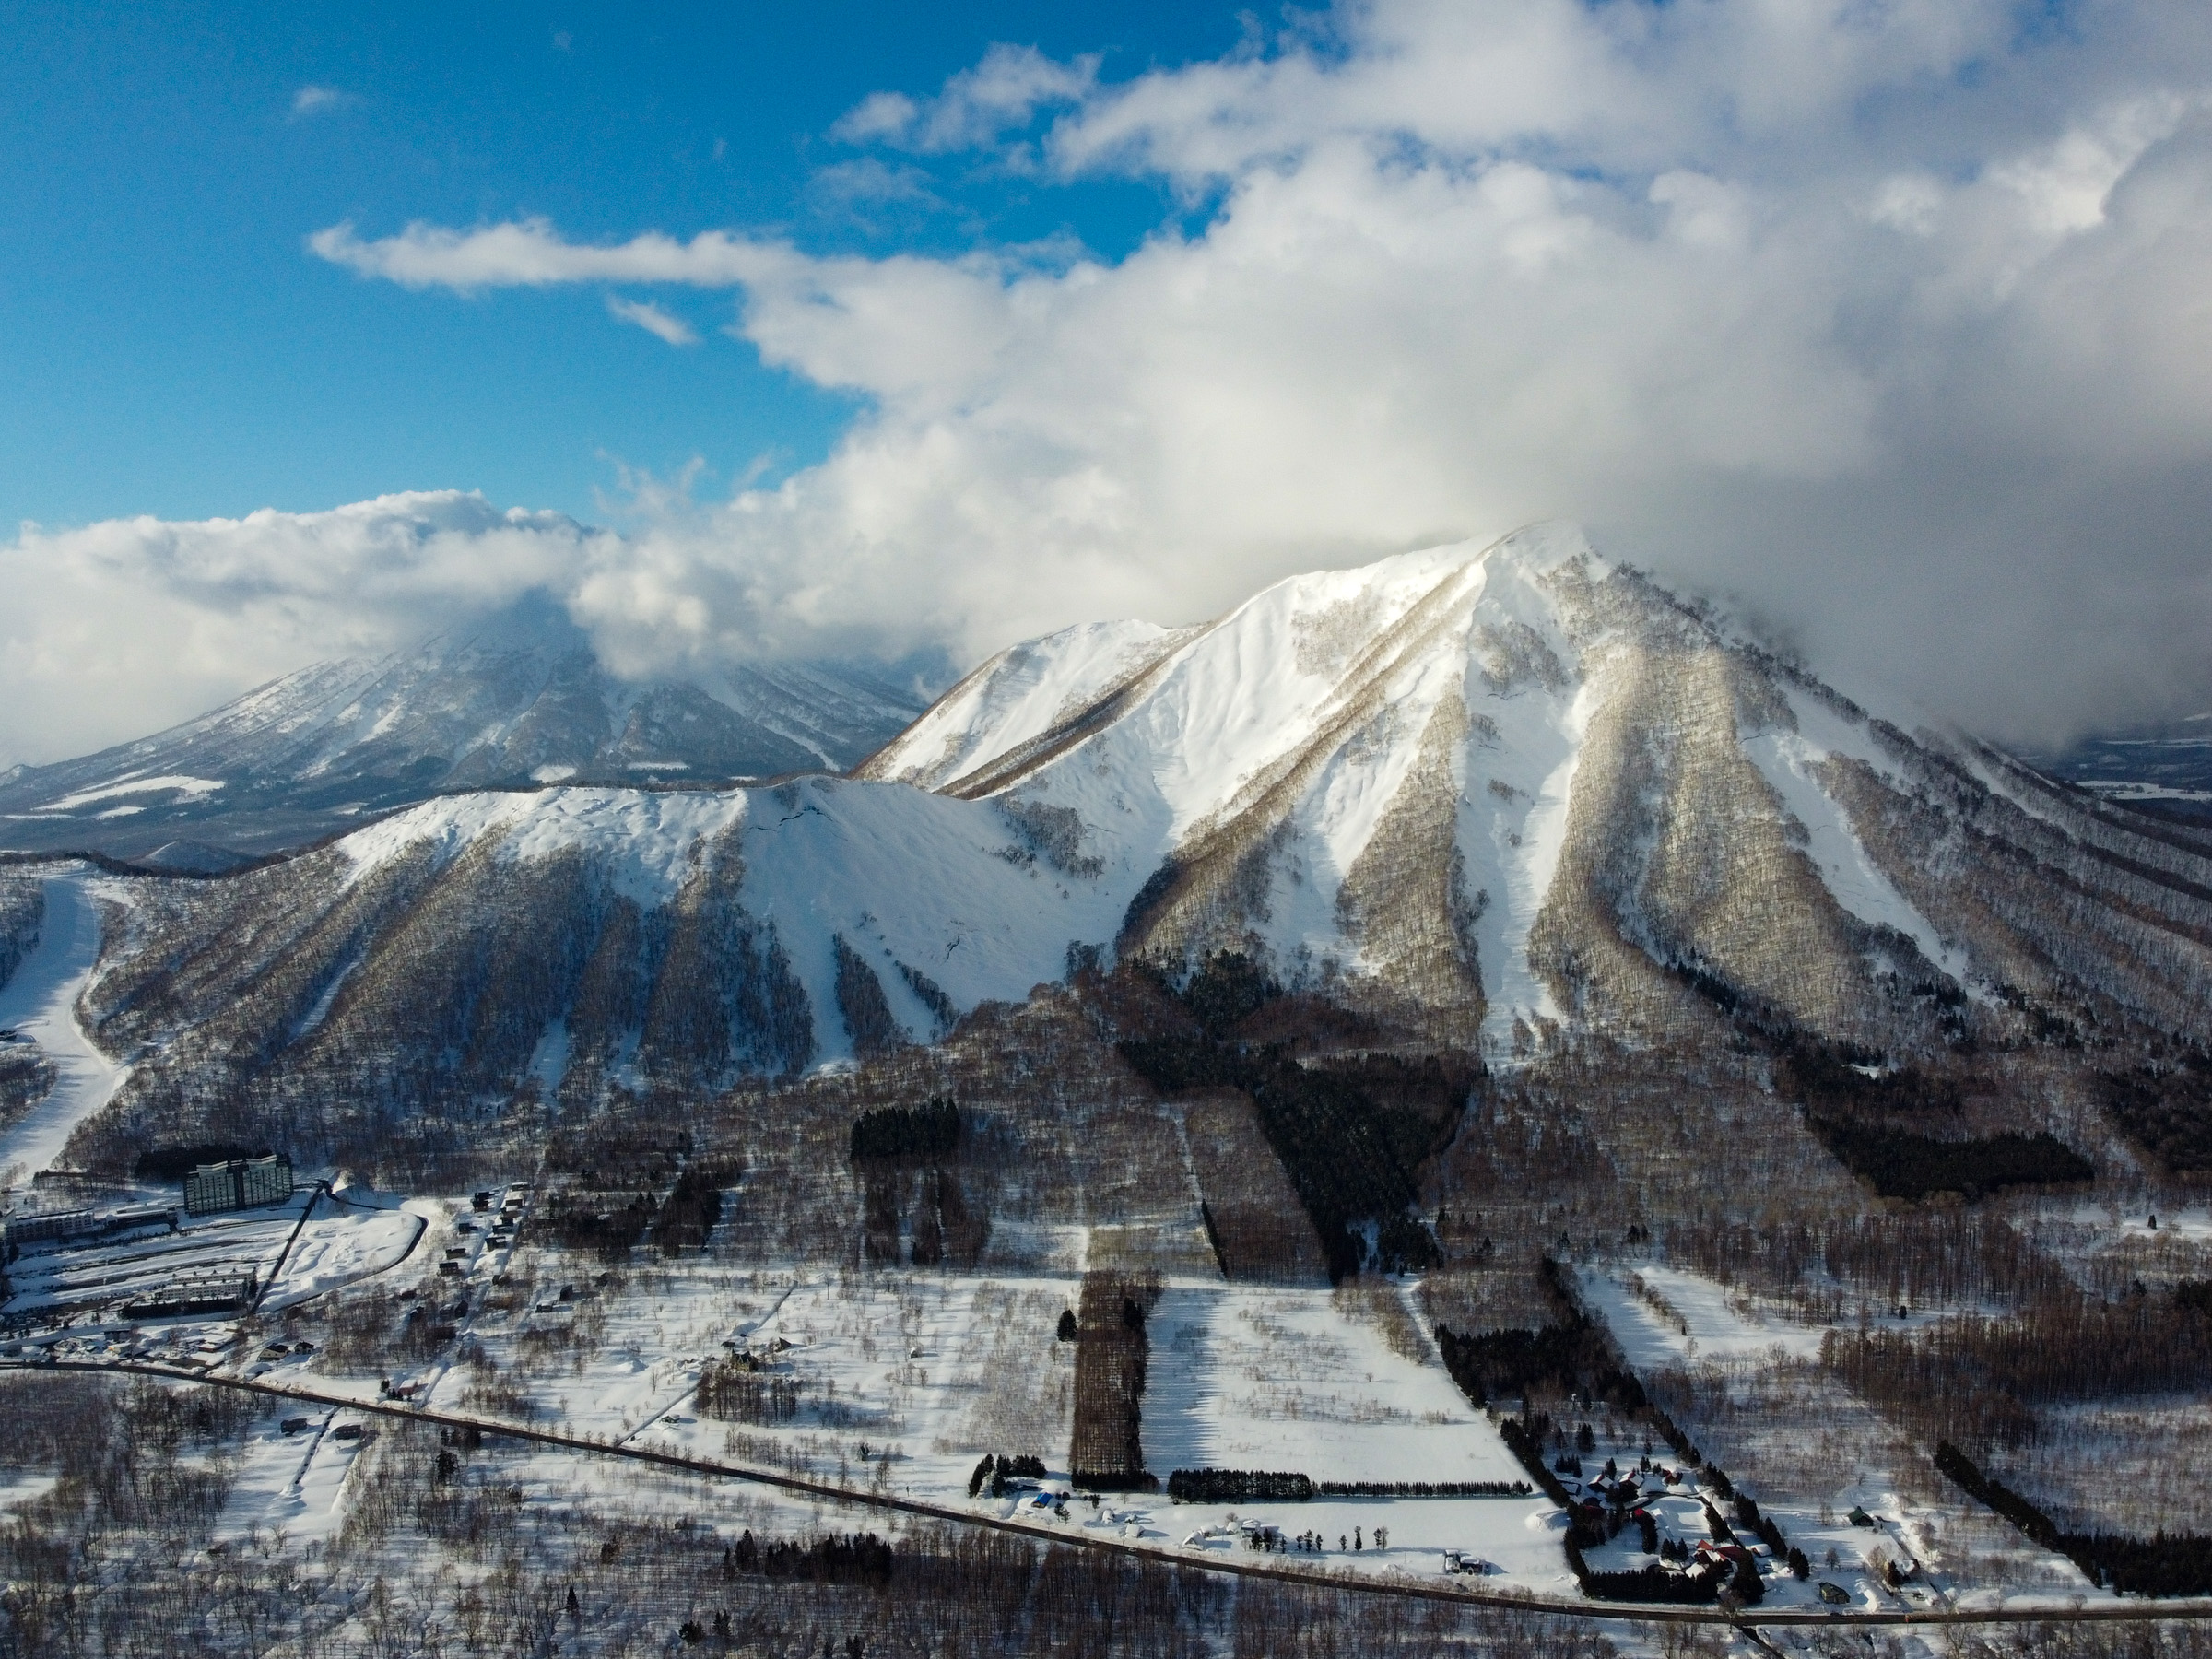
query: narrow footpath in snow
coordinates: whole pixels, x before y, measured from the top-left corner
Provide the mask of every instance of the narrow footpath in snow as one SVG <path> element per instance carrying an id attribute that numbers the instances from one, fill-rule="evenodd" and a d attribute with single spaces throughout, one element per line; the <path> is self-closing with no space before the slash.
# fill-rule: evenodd
<path id="1" fill-rule="evenodd" d="M 0 1030 L 12 1030 L 33 1041 L 59 1071 L 54 1088 L 0 1143 L 0 1171 L 22 1164 L 26 1176 L 52 1167 L 76 1125 L 109 1102 L 129 1069 L 110 1059 L 91 1042 L 77 1024 L 75 1006 L 89 980 L 100 952 L 100 916 L 84 877 L 71 874 L 44 881 L 45 914 L 39 945 L 0 992 Z"/>

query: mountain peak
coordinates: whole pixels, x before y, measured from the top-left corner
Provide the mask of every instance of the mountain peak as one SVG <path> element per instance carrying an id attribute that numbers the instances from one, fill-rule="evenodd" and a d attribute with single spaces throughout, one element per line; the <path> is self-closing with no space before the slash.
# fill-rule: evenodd
<path id="1" fill-rule="evenodd" d="M 426 639 L 407 654 L 453 662 L 474 655 L 528 654 L 554 657 L 594 651 L 589 635 L 574 622 L 565 604 L 546 588 L 530 588 L 504 606 Z"/>

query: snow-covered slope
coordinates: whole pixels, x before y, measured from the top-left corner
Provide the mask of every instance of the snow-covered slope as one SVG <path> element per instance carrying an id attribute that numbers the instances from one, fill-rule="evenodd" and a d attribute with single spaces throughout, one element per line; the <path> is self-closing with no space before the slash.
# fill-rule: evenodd
<path id="1" fill-rule="evenodd" d="M 90 849 L 188 869 L 300 843 L 436 792 L 575 777 L 639 782 L 715 781 L 848 768 L 906 725 L 923 708 L 910 676 L 853 664 L 806 663 L 737 667 L 708 685 L 619 682 L 600 665 L 587 639 L 548 598 L 535 594 L 487 622 L 432 639 L 406 653 L 312 665 L 171 731 L 76 760 L 18 771 L 0 782 L 0 847 Z"/>
<path id="2" fill-rule="evenodd" d="M 897 781 L 957 791 L 993 765 L 1075 719 L 1125 693 L 1182 642 L 1204 629 L 1173 630 L 1138 620 L 1084 624 L 1007 649 L 968 675 L 900 735 L 855 771 L 854 776 L 872 781 Z"/>
<path id="3" fill-rule="evenodd" d="M 1259 955 L 1284 982 L 1364 1010 L 1386 1034 L 1480 1047 L 1500 1063 L 1575 1027 L 1633 1042 L 1723 1039 L 1726 1008 L 1908 1054 L 1953 1040 L 1967 1021 L 2141 1019 L 2171 1030 L 2201 1023 L 2212 988 L 2212 854 L 2182 835 L 2155 835 L 1976 746 L 1887 724 L 1555 525 L 1282 582 L 1208 626 L 1172 632 L 1133 622 L 1072 629 L 1006 653 L 966 679 L 853 777 L 677 795 L 591 786 L 450 797 L 418 806 L 288 865 L 143 901 L 134 954 L 98 982 L 100 1034 L 114 1052 L 161 1044 L 163 1067 L 271 1066 L 307 1088 L 396 1044 L 415 1065 L 375 1070 L 371 1087 L 504 1099 L 524 1081 L 586 1099 L 604 1086 L 709 1088 L 746 1072 L 789 1072 L 933 1039 L 982 1000 L 1018 999 L 1082 959 L 1147 957 L 1173 972 L 1222 948 Z"/>
<path id="4" fill-rule="evenodd" d="M 14 1045 L 29 1045 L 54 1067 L 54 1083 L 34 1108 L 0 1135 L 0 1171 L 35 1172 L 52 1166 L 74 1126 L 106 1104 L 123 1080 L 125 1069 L 87 1040 L 76 1020 L 76 1002 L 93 973 L 100 945 L 100 924 L 92 895 L 102 890 L 103 879 L 72 871 L 44 881 L 43 929 L 38 946 L 0 990 L 0 1030 L 12 1032 Z M 107 882 L 102 896 L 114 900 L 113 883 Z"/>

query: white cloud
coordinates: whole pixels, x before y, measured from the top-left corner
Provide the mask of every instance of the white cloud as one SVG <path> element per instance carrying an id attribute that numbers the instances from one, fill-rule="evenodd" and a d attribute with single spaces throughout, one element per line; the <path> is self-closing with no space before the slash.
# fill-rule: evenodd
<path id="1" fill-rule="evenodd" d="M 303 120 L 311 115 L 332 115 L 342 109 L 350 109 L 361 100 L 337 87 L 301 87 L 292 96 L 292 120 Z"/>
<path id="2" fill-rule="evenodd" d="M 684 347 L 698 344 L 699 335 L 688 324 L 652 302 L 635 301 L 609 293 L 606 302 L 610 313 L 619 320 L 635 324 L 672 346 Z"/>
<path id="3" fill-rule="evenodd" d="M 1283 571 L 1557 513 L 1584 518 L 1614 551 L 1742 595 L 1850 677 L 1888 677 L 1965 717 L 2013 731 L 2212 690 L 2212 558 L 2201 509 L 2212 484 L 2212 12 L 2108 0 L 2040 33 L 2006 0 L 1682 0 L 1591 6 L 1577 0 L 1373 0 L 1223 57 L 1106 84 L 1092 65 L 1000 48 L 939 89 L 882 93 L 840 124 L 841 138 L 909 152 L 966 150 L 1066 179 L 1125 172 L 1165 182 L 1204 213 L 1113 261 L 985 249 L 966 257 L 821 258 L 738 229 L 578 245 L 540 219 L 364 239 L 347 224 L 311 238 L 314 253 L 367 277 L 464 292 L 566 283 L 741 289 L 738 331 L 771 363 L 865 401 L 832 456 L 772 489 L 640 507 L 618 535 L 532 531 L 574 613 L 629 668 L 751 653 L 942 640 L 967 655 L 1083 616 L 1201 617 Z M 298 646 L 354 614 L 314 596 L 312 564 L 358 569 L 343 535 L 256 601 Z"/>
<path id="4" fill-rule="evenodd" d="M 929 153 L 987 147 L 1007 134 L 1030 127 L 1041 110 L 1078 104 L 1096 88 L 1100 57 L 1091 54 L 1062 65 L 1031 47 L 994 45 L 976 66 L 951 76 L 936 97 L 922 103 L 898 92 L 876 92 L 850 111 L 832 128 L 832 136 L 851 144 L 882 142 Z"/>
<path id="5" fill-rule="evenodd" d="M 291 104 L 291 112 L 296 118 L 331 112 L 349 107 L 358 101 L 356 96 L 335 87 L 314 84 L 301 86 L 294 95 Z"/>
<path id="6" fill-rule="evenodd" d="M 1924 173 L 1901 173 L 1880 181 L 1869 207 L 1869 217 L 1876 222 L 1916 236 L 1931 235 L 1937 226 L 1946 196 L 1941 182 Z"/>
<path id="7" fill-rule="evenodd" d="M 831 128 L 832 136 L 845 142 L 857 144 L 879 141 L 896 141 L 910 132 L 920 112 L 913 100 L 898 92 L 879 91 L 869 96 L 843 116 Z"/>
<path id="8" fill-rule="evenodd" d="M 892 166 L 871 155 L 818 169 L 809 182 L 810 192 L 822 198 L 842 204 L 869 203 L 942 206 L 927 174 L 912 165 Z"/>
<path id="9" fill-rule="evenodd" d="M 311 234 L 307 245 L 316 255 L 368 277 L 381 277 L 412 288 L 443 287 L 465 293 L 489 288 L 589 282 L 673 283 L 706 288 L 730 288 L 770 276 L 781 261 L 775 250 L 717 231 L 703 232 L 687 243 L 660 234 L 645 234 L 614 246 L 585 246 L 567 242 L 541 218 L 462 231 L 418 223 L 393 236 L 363 242 L 348 222 Z"/>

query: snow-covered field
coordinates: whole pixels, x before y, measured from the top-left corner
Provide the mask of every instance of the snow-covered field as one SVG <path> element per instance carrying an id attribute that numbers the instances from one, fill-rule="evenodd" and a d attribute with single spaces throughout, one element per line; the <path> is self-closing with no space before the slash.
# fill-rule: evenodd
<path id="1" fill-rule="evenodd" d="M 1077 1300 L 1077 1277 L 737 1273 L 701 1260 L 629 1271 L 618 1288 L 540 1258 L 512 1265 L 509 1285 L 530 1284 L 519 1308 L 478 1317 L 468 1329 L 488 1363 L 423 1374 L 421 1400 L 445 1409 L 483 1410 L 490 1378 L 524 1390 L 534 1423 L 615 1441 L 791 1470 L 817 1478 L 1031 1521 L 1051 1530 L 1092 1526 L 1166 1547 L 1230 1548 L 1230 1514 L 1325 1537 L 1328 1566 L 1435 1574 L 1445 1547 L 1478 1554 L 1530 1590 L 1569 1590 L 1557 1515 L 1543 1499 L 1351 1498 L 1282 1504 L 1181 1505 L 1159 1497 L 1038 1506 L 1034 1493 L 970 1500 L 967 1481 L 984 1453 L 1037 1455 L 1053 1473 L 1046 1488 L 1065 1494 L 1075 1358 L 1054 1334 L 1059 1313 Z M 1472 1410 L 1431 1355 L 1395 1352 L 1383 1329 L 1324 1289 L 1241 1287 L 1196 1277 L 1171 1280 L 1148 1324 L 1152 1344 L 1142 1429 L 1147 1465 L 1162 1477 L 1182 1466 L 1294 1470 L 1319 1481 L 1511 1482 L 1527 1479 L 1484 1416 Z M 737 1420 L 707 1415 L 694 1396 L 704 1369 L 740 1348 L 760 1357 L 769 1404 Z"/>
<path id="2" fill-rule="evenodd" d="M 1148 1465 L 1163 1476 L 1175 1469 L 1206 1467 L 1303 1473 L 1317 1483 L 1512 1483 L 1529 1479 L 1484 1414 L 1473 1410 L 1430 1348 L 1413 1315 L 1386 1324 L 1358 1318 L 1359 1301 L 1324 1289 L 1225 1285 L 1218 1281 L 1173 1282 L 1147 1321 L 1151 1339 L 1142 1433 Z M 1523 1499 L 1321 1498 L 1305 1502 L 1161 1506 L 1153 1512 L 1179 1536 L 1237 1518 L 1275 1524 L 1290 1535 L 1315 1530 L 1327 1540 L 1329 1565 L 1434 1573 L 1447 1547 L 1478 1554 L 1527 1589 L 1571 1594 L 1556 1510 L 1540 1495 Z M 1340 1553 L 1336 1541 L 1362 1534 L 1366 1548 Z M 1387 1531 L 1389 1548 L 1373 1546 L 1377 1526 Z"/>
<path id="3" fill-rule="evenodd" d="M 737 1267 L 711 1252 L 665 1259 L 637 1253 L 618 1264 L 524 1241 L 493 1224 L 509 1205 L 526 1218 L 535 1194 L 520 1186 L 491 1194 L 486 1211 L 461 1198 L 398 1202 L 365 1194 L 319 1211 L 300 1233 L 250 1341 L 218 1320 L 65 1337 L 76 1351 L 163 1356 L 372 1400 L 383 1391 L 449 1410 L 749 1465 L 1028 1523 L 1049 1535 L 1138 1540 L 1173 1554 L 1243 1550 L 1239 1529 L 1278 1527 L 1300 1565 L 1436 1579 L 1449 1548 L 1489 1563 L 1488 1585 L 1571 1597 L 1559 1513 L 1543 1498 L 1317 1497 L 1307 1502 L 1172 1503 L 1163 1494 L 1093 1500 L 1071 1491 L 1067 1473 L 1077 1349 L 1055 1334 L 1081 1277 Z M 1629 1362 L 1685 1429 L 1812 1560 L 1806 1582 L 1766 1559 L 1768 1607 L 1816 1606 L 1822 1581 L 1863 1608 L 2066 1603 L 2100 1593 L 1945 1481 L 1872 1410 L 1818 1365 L 1820 1332 L 1689 1272 L 1648 1264 L 1582 1275 L 1583 1302 L 1612 1328 Z M 1141 1437 L 1154 1473 L 1206 1467 L 1302 1474 L 1317 1483 L 1501 1483 L 1527 1479 L 1486 1414 L 1469 1407 L 1422 1334 L 1413 1283 L 1369 1279 L 1340 1289 L 1234 1285 L 1197 1274 L 1169 1277 L 1151 1312 Z M 329 1536 L 345 1523 L 379 1436 L 407 1430 L 342 1408 L 274 1408 L 241 1448 L 223 1535 Z M 662 1507 L 718 1525 L 852 1526 L 853 1515 L 738 1482 L 702 1499 L 699 1482 L 509 1442 L 499 1455 L 536 1500 Z M 1692 1547 L 1714 1535 L 1699 1477 L 1635 1424 L 1589 1412 L 1594 1442 L 1562 1476 L 1580 1489 L 1606 1460 L 1676 1467 L 1640 1500 L 1665 1537 Z M 410 1305 L 455 1327 L 429 1359 L 339 1358 L 339 1334 L 372 1302 L 385 1320 Z M 298 1206 L 203 1224 L 149 1243 L 275 1258 Z M 995 1498 L 967 1489 L 985 1453 L 1039 1457 L 1047 1477 Z M 1634 1527 L 1590 1554 L 1594 1569 L 1633 1569 L 1648 1562 Z M 303 1315 L 328 1321 L 319 1347 L 268 1342 Z M 1889 1561 L 1912 1570 L 1898 1590 L 1881 1582 Z M 84 1253 L 126 1259 L 146 1239 Z M 699 1394 L 713 1367 L 719 1403 Z"/>
<path id="4" fill-rule="evenodd" d="M 402 1209 L 324 1196 L 284 1258 L 279 1275 L 264 1298 L 262 1308 L 274 1312 L 389 1269 L 406 1258 L 425 1232 L 424 1218 Z"/>

